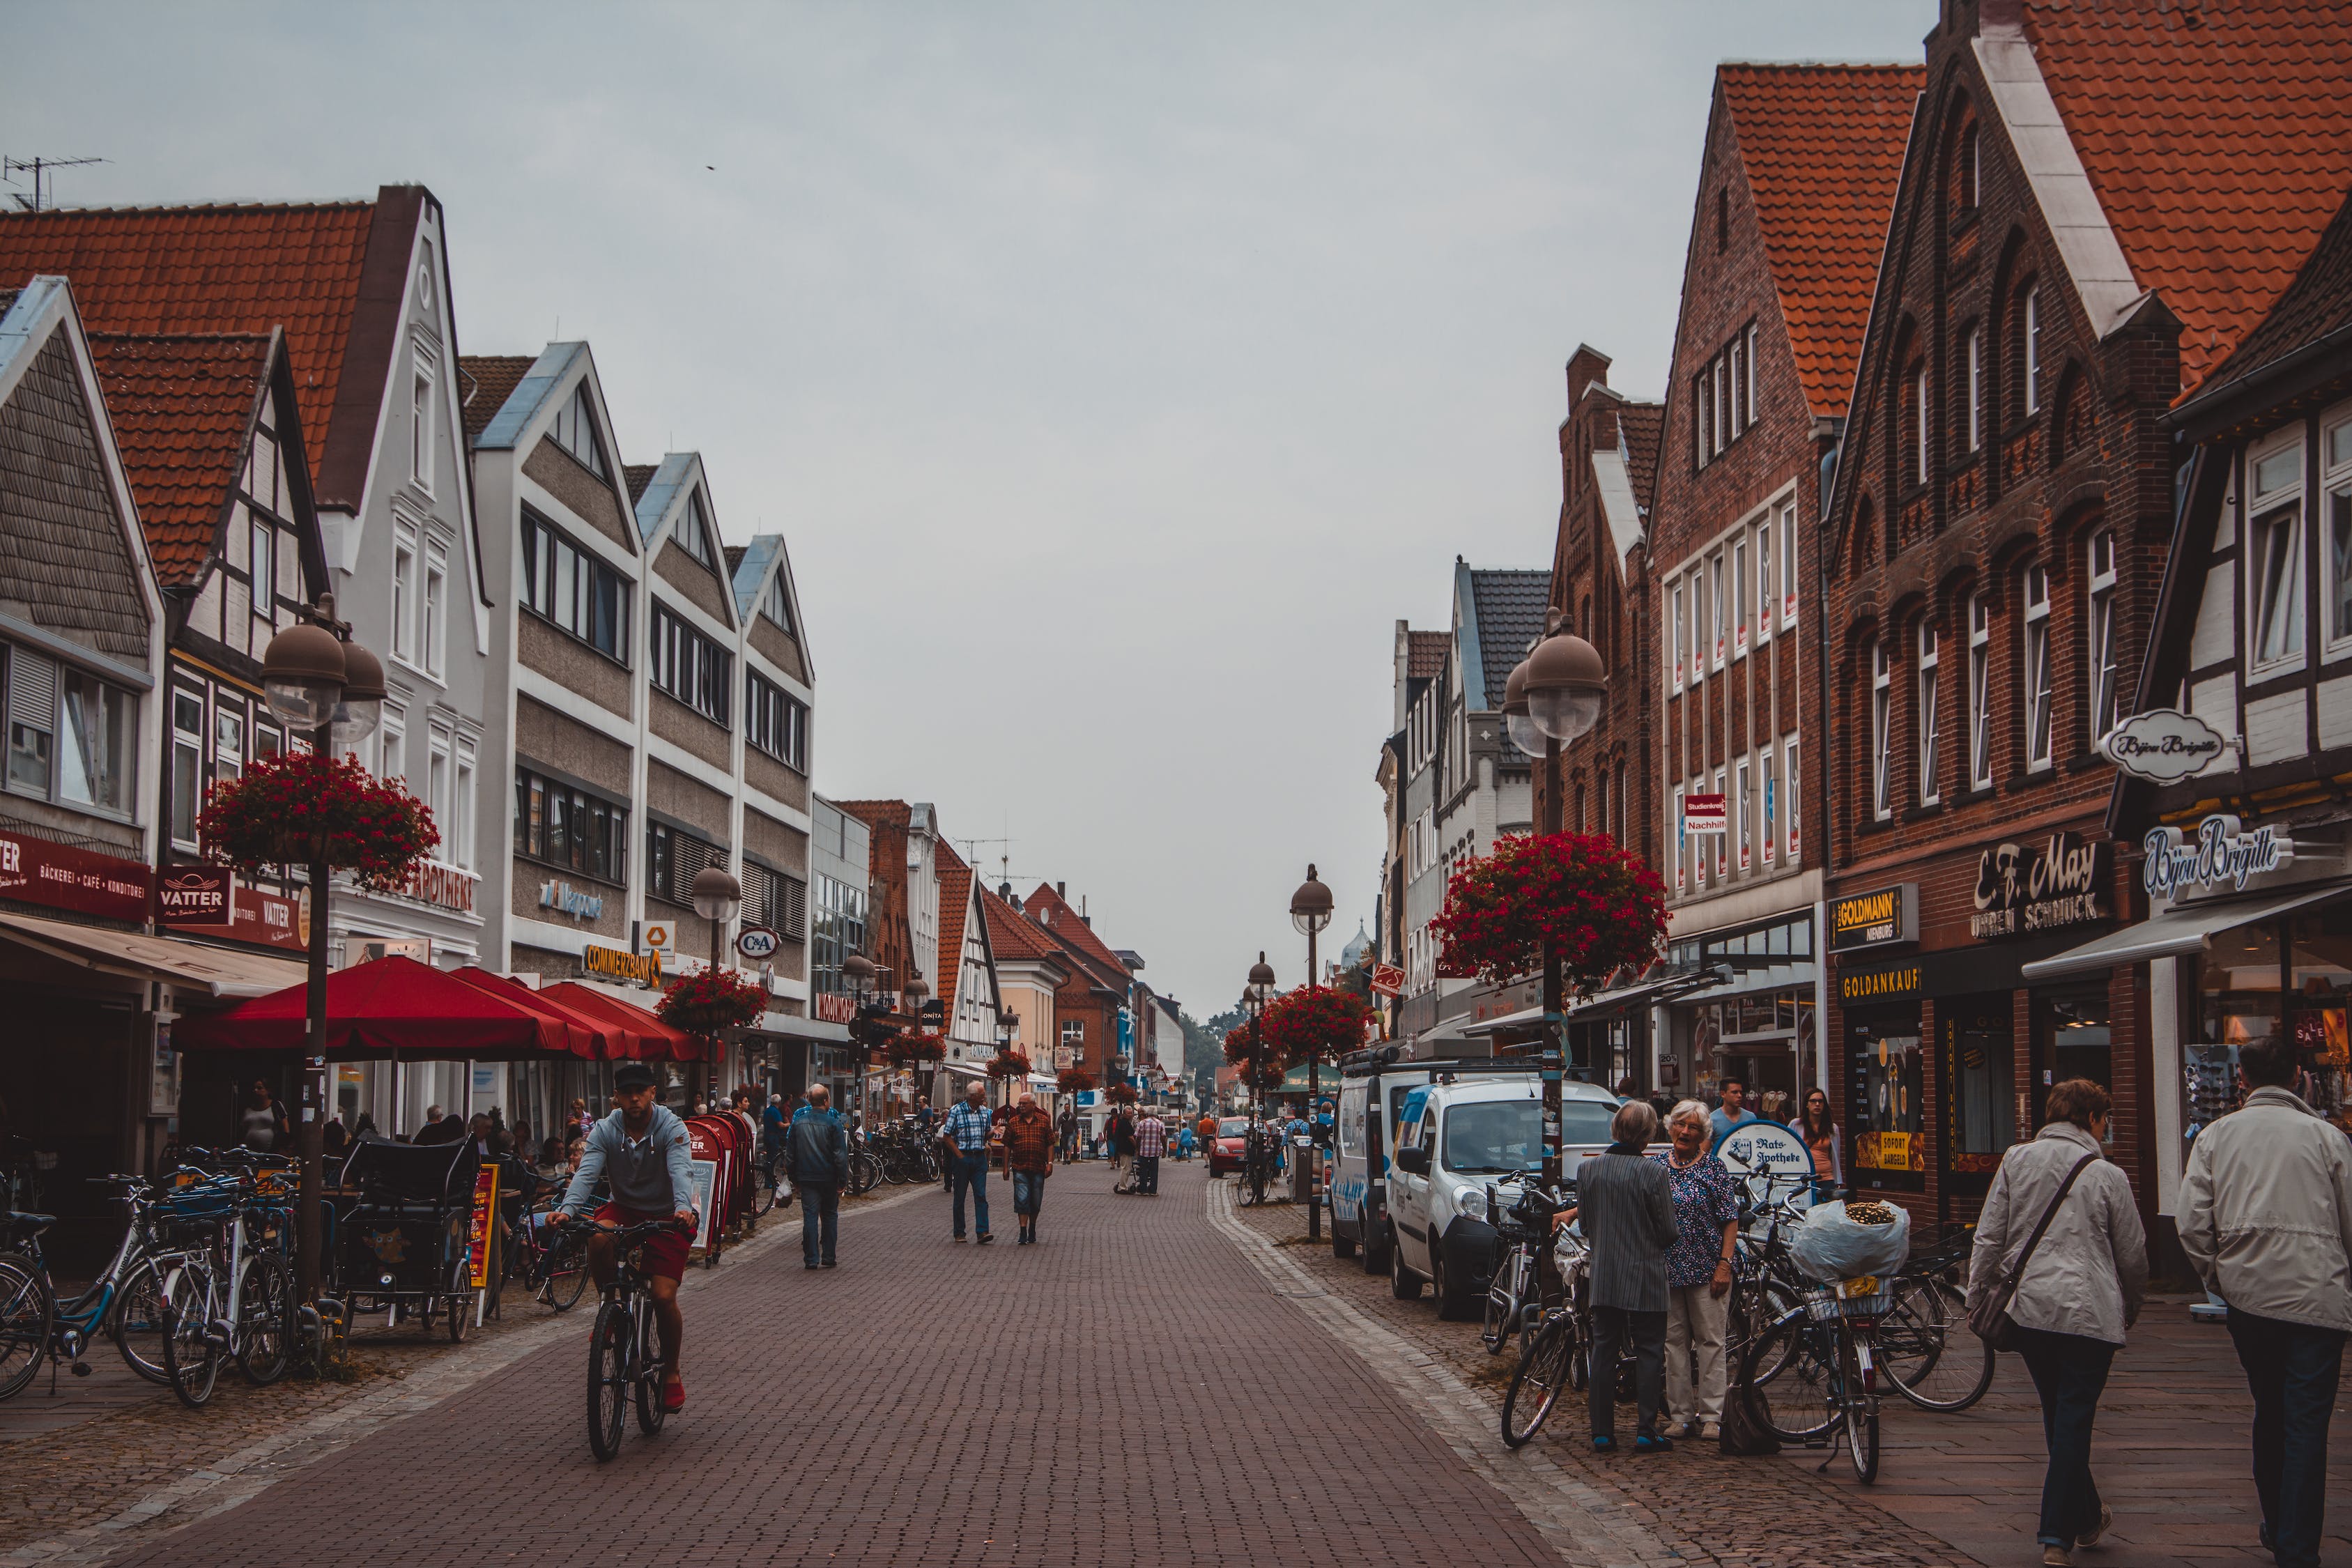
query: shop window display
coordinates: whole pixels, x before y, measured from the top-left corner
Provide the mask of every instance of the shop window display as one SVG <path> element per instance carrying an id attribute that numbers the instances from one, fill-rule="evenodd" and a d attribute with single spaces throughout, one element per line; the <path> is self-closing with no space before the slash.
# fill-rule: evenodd
<path id="1" fill-rule="evenodd" d="M 1855 1184 L 1917 1189 L 1924 1186 L 1925 1142 L 1922 1133 L 1923 1064 L 1918 1016 L 1913 1013 L 1856 1022 L 1852 1058 L 1851 1114 L 1853 1148 L 1850 1164 Z"/>
<path id="2" fill-rule="evenodd" d="M 2001 1156 L 2014 1142 L 2019 1121 L 2007 994 L 1984 1006 L 1965 1005 L 1938 1008 L 1938 1026 L 1944 1039 L 1944 1071 L 1947 1089 L 1945 1152 L 1948 1170 L 1955 1174 L 1988 1179 L 1997 1169 Z"/>
<path id="3" fill-rule="evenodd" d="M 2291 1031 L 2303 1071 L 2295 1091 L 2324 1116 L 2352 1132 L 2352 1051 L 2347 1051 L 2347 1001 L 2352 1001 L 2352 909 L 2335 909 L 2278 923 L 2242 927 L 2214 936 L 2199 965 L 2199 1037 L 2184 1049 L 2185 1138 L 2190 1141 L 2210 1121 L 2237 1109 L 2242 1098 L 2236 1078 L 2237 1047 Z"/>

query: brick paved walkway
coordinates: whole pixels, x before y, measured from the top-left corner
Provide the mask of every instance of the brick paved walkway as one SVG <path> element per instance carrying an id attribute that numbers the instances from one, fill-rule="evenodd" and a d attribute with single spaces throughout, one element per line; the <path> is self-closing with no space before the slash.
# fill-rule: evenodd
<path id="1" fill-rule="evenodd" d="M 585 1318 L 567 1318 L 562 1341 L 122 1561 L 215 1565 L 308 1564 L 343 1552 L 440 1564 L 565 1560 L 961 1564 L 1463 1563 L 1505 1568 L 1557 1563 L 1539 1532 L 1403 1404 L 1386 1381 L 1282 1296 L 1205 1216 L 1201 1167 L 1168 1164 L 1159 1199 L 1113 1196 L 1099 1164 L 1056 1173 L 1039 1247 L 1013 1247 L 1008 1202 L 994 1247 L 950 1244 L 943 1195 L 928 1190 L 869 1215 L 845 1215 L 841 1269 L 808 1274 L 784 1244 L 720 1268 L 688 1296 L 688 1410 L 655 1440 L 631 1434 L 618 1460 L 600 1468 L 587 1455 L 583 1417 Z"/>

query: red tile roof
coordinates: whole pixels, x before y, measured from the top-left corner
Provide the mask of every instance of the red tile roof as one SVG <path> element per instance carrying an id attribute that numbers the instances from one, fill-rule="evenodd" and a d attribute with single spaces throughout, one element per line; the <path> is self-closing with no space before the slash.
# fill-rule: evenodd
<path id="1" fill-rule="evenodd" d="M 165 588 L 193 586 L 212 552 L 231 489 L 237 479 L 257 405 L 268 391 L 273 338 L 267 334 L 153 335 L 92 331 L 88 342 L 159 580 Z"/>
<path id="2" fill-rule="evenodd" d="M 1047 928 L 1053 937 L 1078 956 L 1105 968 L 1123 984 L 1130 976 L 1130 972 L 1074 906 L 1069 905 L 1051 883 L 1041 883 L 1024 906 L 1028 917 Z"/>
<path id="3" fill-rule="evenodd" d="M 893 827 L 907 828 L 911 821 L 911 807 L 908 802 L 898 800 L 866 799 L 863 800 L 835 800 L 831 802 L 836 808 L 856 817 L 874 828 Z"/>
<path id="4" fill-rule="evenodd" d="M 1925 81 L 1924 67 L 1901 65 L 1759 64 L 1732 62 L 1718 66 L 1717 85 L 1729 116 L 1808 403 L 1815 416 L 1843 416 L 1847 409 L 1917 94 Z"/>
<path id="5" fill-rule="evenodd" d="M 1408 679 L 1433 679 L 1444 670 L 1452 638 L 1447 632 L 1409 631 Z"/>
<path id="6" fill-rule="evenodd" d="M 1638 505 L 1647 510 L 1654 505 L 1657 462 L 1664 421 L 1664 405 L 1657 403 L 1630 403 L 1621 405 L 1617 415 L 1627 454 L 1629 477 Z"/>
<path id="7" fill-rule="evenodd" d="M 86 323 L 93 329 L 131 333 L 250 333 L 283 326 L 296 374 L 299 408 L 314 473 L 320 464 L 348 347 L 377 202 L 355 201 L 301 205 L 68 209 L 0 215 L 0 285 L 19 285 L 37 273 L 66 274 Z"/>
<path id="8" fill-rule="evenodd" d="M 972 873 L 943 838 L 936 847 L 940 885 L 939 974 L 933 978 L 935 993 L 942 1001 L 950 1026 L 956 1015 L 956 989 L 962 973 L 961 963 L 971 893 Z"/>
<path id="9" fill-rule="evenodd" d="M 486 355 L 459 357 L 459 365 L 466 382 L 461 413 L 468 442 L 479 437 L 536 362 L 534 355 Z"/>
<path id="10" fill-rule="evenodd" d="M 982 900 L 992 949 L 1000 963 L 1059 959 L 1063 955 L 1045 931 L 997 894 L 983 890 Z"/>
<path id="11" fill-rule="evenodd" d="M 2183 325 L 2180 348 L 2184 394 L 2222 362 L 2294 279 L 2352 185 L 2352 13 L 2340 0 L 2229 0 L 2228 4 L 2116 5 L 2098 0 L 2028 0 L 2024 24 L 2045 81 L 2137 283 L 2158 291 Z"/>

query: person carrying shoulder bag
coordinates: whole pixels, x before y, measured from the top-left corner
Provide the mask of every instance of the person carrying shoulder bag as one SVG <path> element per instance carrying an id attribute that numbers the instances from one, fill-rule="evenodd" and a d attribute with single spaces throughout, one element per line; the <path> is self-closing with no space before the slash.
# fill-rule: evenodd
<path id="1" fill-rule="evenodd" d="M 2141 1309 L 2147 1271 L 2144 1233 L 2128 1179 L 2102 1152 L 2111 1100 L 2105 1087 L 2076 1078 L 2054 1086 L 2045 1106 L 2046 1123 L 2032 1141 L 2015 1145 L 2004 1155 L 1979 1217 L 1967 1293 L 1969 1324 L 1999 1348 L 2015 1349 L 2026 1362 L 2042 1405 L 2048 1457 L 2037 1534 L 2047 1566 L 2070 1565 L 2073 1547 L 2095 1545 L 2114 1521 L 2090 1472 L 2089 1451 L 2097 1406 L 2115 1355 Z"/>

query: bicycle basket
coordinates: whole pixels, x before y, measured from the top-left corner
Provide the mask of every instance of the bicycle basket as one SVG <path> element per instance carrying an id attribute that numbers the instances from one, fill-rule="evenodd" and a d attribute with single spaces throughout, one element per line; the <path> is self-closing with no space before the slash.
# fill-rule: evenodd
<path id="1" fill-rule="evenodd" d="M 1891 1282 L 1883 1280 L 1874 1293 L 1849 1298 L 1840 1298 L 1833 1288 L 1822 1288 L 1807 1293 L 1805 1306 L 1810 1318 L 1821 1321 L 1880 1316 L 1891 1309 L 1894 1294 Z"/>
<path id="2" fill-rule="evenodd" d="M 236 1207 L 240 1195 L 235 1182 L 205 1182 L 178 1189 L 156 1200 L 153 1210 L 156 1219 L 167 1223 L 206 1222 L 224 1218 Z"/>

